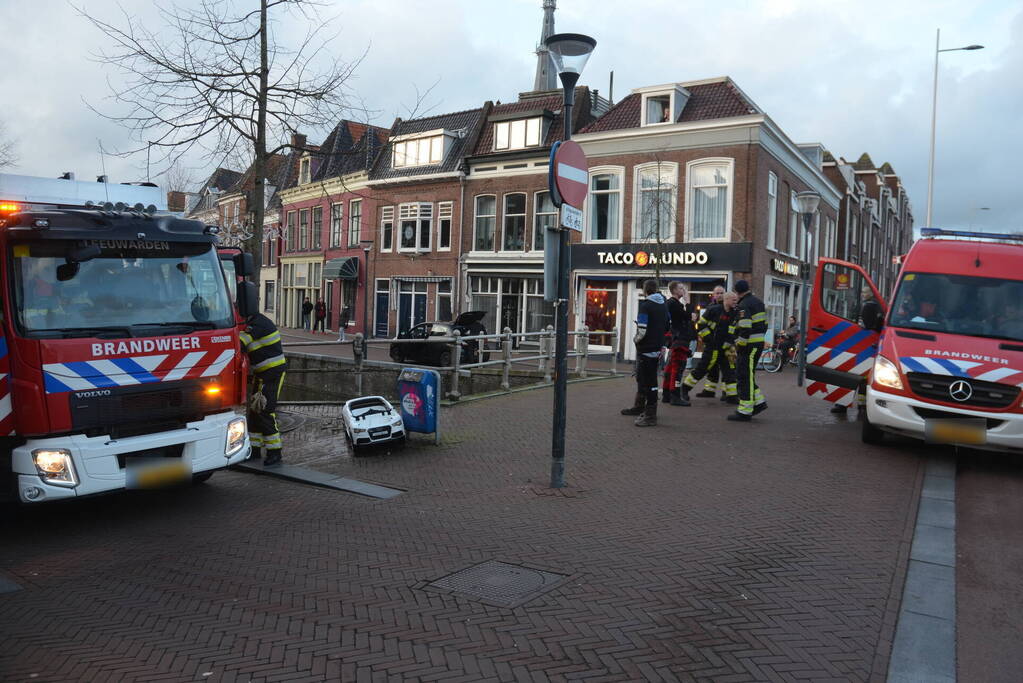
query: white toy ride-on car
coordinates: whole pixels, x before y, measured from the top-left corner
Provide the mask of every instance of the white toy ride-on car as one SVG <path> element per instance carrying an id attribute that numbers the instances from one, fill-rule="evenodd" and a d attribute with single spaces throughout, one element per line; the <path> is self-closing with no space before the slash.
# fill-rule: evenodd
<path id="1" fill-rule="evenodd" d="M 346 437 L 352 445 L 353 454 L 362 446 L 396 442 L 401 446 L 405 444 L 406 432 L 402 418 L 386 399 L 380 396 L 369 396 L 349 400 L 343 405 L 342 416 Z"/>

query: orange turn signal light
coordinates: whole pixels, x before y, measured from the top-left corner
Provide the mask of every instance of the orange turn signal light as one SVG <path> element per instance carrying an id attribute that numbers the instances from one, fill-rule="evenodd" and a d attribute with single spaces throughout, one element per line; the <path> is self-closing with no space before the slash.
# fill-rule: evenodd
<path id="1" fill-rule="evenodd" d="M 209 396 L 218 396 L 221 392 L 221 388 L 217 386 L 210 386 L 205 389 L 205 393 Z"/>
<path id="2" fill-rule="evenodd" d="M 0 213 L 11 213 L 20 211 L 22 207 L 20 204 L 11 202 L 0 202 Z"/>

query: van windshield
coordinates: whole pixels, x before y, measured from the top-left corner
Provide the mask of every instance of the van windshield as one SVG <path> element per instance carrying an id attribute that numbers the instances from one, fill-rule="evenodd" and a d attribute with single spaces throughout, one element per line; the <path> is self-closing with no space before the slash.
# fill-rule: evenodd
<path id="1" fill-rule="evenodd" d="M 900 281 L 891 314 L 890 324 L 899 327 L 962 335 L 1023 341 L 1023 281 L 934 273 L 905 273 Z"/>
<path id="2" fill-rule="evenodd" d="M 158 336 L 164 334 L 178 334 L 199 329 L 224 329 L 234 326 L 233 313 L 223 272 L 216 252 L 211 244 L 162 242 L 100 241 L 90 245 L 69 241 L 46 240 L 29 244 L 11 245 L 16 322 L 21 332 L 28 338 L 110 337 Z"/>

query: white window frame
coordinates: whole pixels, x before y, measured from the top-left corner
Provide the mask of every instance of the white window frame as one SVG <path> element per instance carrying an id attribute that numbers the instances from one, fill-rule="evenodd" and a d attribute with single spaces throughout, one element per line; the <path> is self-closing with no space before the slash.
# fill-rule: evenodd
<path id="1" fill-rule="evenodd" d="M 684 233 L 686 242 L 732 242 L 733 219 L 734 187 L 735 183 L 734 172 L 735 160 L 731 157 L 710 157 L 693 160 L 686 163 L 686 171 L 685 226 Z M 693 238 L 692 231 L 694 202 L 693 171 L 696 167 L 706 165 L 725 165 L 727 169 L 727 187 L 724 235 L 719 238 Z"/>
<path id="2" fill-rule="evenodd" d="M 446 148 L 444 134 L 435 134 L 400 140 L 393 142 L 392 155 L 392 168 L 398 168 L 428 166 L 440 164 L 444 160 Z M 420 153 L 425 146 L 426 156 L 425 160 L 421 158 Z"/>
<path id="3" fill-rule="evenodd" d="M 497 219 L 499 214 L 497 201 L 497 195 L 493 193 L 483 193 L 473 196 L 473 233 L 471 251 L 481 251 L 477 249 L 478 237 L 477 232 L 478 220 L 480 217 L 493 218 L 494 222 L 494 227 L 492 237 L 493 243 L 491 249 L 479 253 L 489 253 L 497 250 L 498 244 L 498 224 Z M 492 197 L 494 200 L 494 214 L 485 214 L 481 215 L 477 213 L 478 209 L 478 200 L 483 197 Z"/>
<path id="4" fill-rule="evenodd" d="M 434 220 L 433 204 L 428 202 L 409 202 L 398 205 L 398 218 L 396 222 L 398 227 L 398 232 L 396 236 L 396 247 L 398 252 L 407 253 L 425 253 L 430 251 L 432 247 L 432 232 Z M 402 247 L 402 240 L 404 233 L 403 222 L 413 220 L 416 226 L 414 240 L 414 247 Z M 429 244 L 425 247 L 421 246 L 422 235 L 425 231 Z"/>
<path id="5" fill-rule="evenodd" d="M 362 217 L 362 198 L 349 200 L 349 204 L 348 219 L 349 223 L 348 228 L 348 248 L 350 249 L 359 247 L 361 239 Z"/>
<path id="6" fill-rule="evenodd" d="M 674 123 L 675 101 L 675 93 L 673 89 L 660 92 L 643 93 L 642 97 L 641 108 L 641 122 L 642 127 L 664 125 Z M 668 96 L 668 105 L 669 121 L 662 121 L 650 122 L 647 120 L 648 108 L 648 101 L 655 98 L 659 99 Z"/>
<path id="7" fill-rule="evenodd" d="M 522 253 L 528 250 L 527 248 L 526 237 L 529 232 L 529 227 L 528 223 L 529 211 L 528 202 L 529 196 L 528 192 L 515 191 L 511 192 L 507 192 L 502 195 L 501 212 L 501 226 L 499 251 L 507 253 Z M 515 217 L 521 217 L 523 230 L 523 244 L 521 248 L 517 249 L 509 249 L 505 247 L 505 243 L 507 228 L 507 222 L 509 215 Z M 514 195 L 521 195 L 523 199 L 523 213 L 508 214 L 507 207 L 508 198 Z"/>
<path id="8" fill-rule="evenodd" d="M 777 201 L 778 195 L 778 177 L 773 171 L 768 174 L 767 203 L 768 216 L 767 231 L 767 248 L 773 251 L 777 251 L 777 213 L 778 205 Z"/>
<path id="9" fill-rule="evenodd" d="M 534 253 L 541 253 L 545 250 L 542 245 L 539 250 L 535 248 L 535 234 L 538 229 L 538 218 L 541 216 L 554 216 L 555 226 L 558 221 L 558 210 L 556 206 L 553 212 L 540 211 L 541 204 L 539 197 L 545 194 L 549 194 L 549 190 L 541 190 L 533 193 L 533 201 L 532 220 L 529 226 L 531 228 L 530 233 L 530 241 L 527 250 Z M 540 243 L 543 244 L 543 239 Z"/>
<path id="10" fill-rule="evenodd" d="M 656 161 L 637 165 L 633 167 L 632 238 L 632 243 L 659 243 L 658 237 L 640 237 L 642 196 L 641 195 L 640 178 L 643 173 L 649 171 L 668 170 L 674 177 L 674 183 L 669 187 L 675 189 L 671 194 L 671 206 L 670 210 L 673 220 L 668 236 L 660 239 L 661 243 L 669 243 L 676 240 L 678 228 L 678 163 L 669 161 Z"/>
<path id="11" fill-rule="evenodd" d="M 343 227 L 343 202 L 330 203 L 330 239 L 329 241 L 330 247 L 335 248 L 341 247 L 342 243 Z"/>
<path id="12" fill-rule="evenodd" d="M 624 183 L 625 167 L 608 165 L 589 168 L 587 180 L 588 187 L 584 210 L 584 228 L 583 239 L 584 243 L 609 244 L 623 244 L 625 230 L 624 221 Z M 592 184 L 594 176 L 609 174 L 618 175 L 619 185 L 618 190 L 599 191 L 599 194 L 609 194 L 616 191 L 619 195 L 617 223 L 619 232 L 618 237 L 606 239 L 597 239 L 591 238 L 591 205 Z"/>
<path id="13" fill-rule="evenodd" d="M 437 232 L 436 239 L 436 251 L 441 252 L 450 252 L 453 239 L 454 226 L 453 221 L 453 201 L 444 201 L 437 204 L 437 211 L 436 228 Z M 441 239 L 441 225 L 446 219 L 449 223 L 448 238 L 448 245 L 444 246 Z"/>
<path id="14" fill-rule="evenodd" d="M 499 151 L 523 149 L 541 146 L 543 138 L 543 117 L 532 117 L 528 118 L 493 122 L 493 151 Z M 530 136 L 535 132 L 535 141 L 530 142 Z M 515 130 L 521 128 L 520 132 Z"/>
<path id="15" fill-rule="evenodd" d="M 802 228 L 800 215 L 798 214 L 796 200 L 796 191 L 790 189 L 789 216 L 789 231 L 787 248 L 785 252 L 788 255 L 797 258 L 802 249 L 799 242 L 800 232 Z"/>
<path id="16" fill-rule="evenodd" d="M 382 253 L 391 253 L 394 247 L 395 239 L 397 233 L 396 229 L 395 210 L 395 206 L 386 206 L 380 208 L 380 228 L 379 251 Z M 391 224 L 391 234 L 390 238 L 391 244 L 387 246 L 384 236 L 384 224 L 388 222 Z"/>
<path id="17" fill-rule="evenodd" d="M 299 180 L 299 184 L 308 184 L 311 180 L 311 159 L 308 155 L 300 159 Z"/>

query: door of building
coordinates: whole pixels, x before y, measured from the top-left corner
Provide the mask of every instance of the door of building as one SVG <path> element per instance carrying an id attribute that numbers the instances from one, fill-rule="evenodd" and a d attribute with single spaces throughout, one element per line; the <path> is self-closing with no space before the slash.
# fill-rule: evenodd
<path id="1" fill-rule="evenodd" d="M 389 308 L 390 304 L 389 295 L 389 280 L 376 280 L 375 308 L 375 319 L 374 336 L 386 338 L 390 336 L 389 331 Z"/>
<path id="2" fill-rule="evenodd" d="M 399 290 L 399 307 L 398 334 L 405 332 L 420 323 L 425 322 L 427 307 L 427 282 L 401 282 Z"/>

